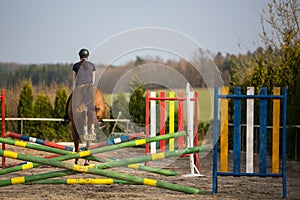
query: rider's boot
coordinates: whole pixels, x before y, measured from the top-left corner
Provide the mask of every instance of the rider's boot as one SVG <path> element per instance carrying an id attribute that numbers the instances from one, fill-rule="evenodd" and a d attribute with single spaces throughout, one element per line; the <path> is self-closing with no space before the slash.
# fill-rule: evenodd
<path id="1" fill-rule="evenodd" d="M 69 117 L 68 119 L 68 115 L 64 115 L 64 116 L 61 122 L 61 125 L 65 126 L 69 124 L 70 122 Z"/>
<path id="2" fill-rule="evenodd" d="M 99 119 L 98 121 L 99 129 L 101 129 L 105 127 L 103 119 Z"/>

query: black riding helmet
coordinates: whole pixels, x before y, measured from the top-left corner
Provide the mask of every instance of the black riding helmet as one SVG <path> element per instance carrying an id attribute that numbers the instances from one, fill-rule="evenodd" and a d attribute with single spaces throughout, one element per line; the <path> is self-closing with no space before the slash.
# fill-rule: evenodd
<path id="1" fill-rule="evenodd" d="M 81 49 L 79 52 L 79 57 L 82 58 L 88 58 L 89 54 L 89 51 L 86 49 Z"/>

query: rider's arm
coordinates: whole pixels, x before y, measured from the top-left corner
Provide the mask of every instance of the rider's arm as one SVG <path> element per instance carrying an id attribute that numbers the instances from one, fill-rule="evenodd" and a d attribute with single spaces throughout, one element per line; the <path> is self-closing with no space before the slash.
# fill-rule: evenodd
<path id="1" fill-rule="evenodd" d="M 77 75 L 75 71 L 73 71 L 73 90 L 74 90 L 76 82 L 76 75 Z"/>

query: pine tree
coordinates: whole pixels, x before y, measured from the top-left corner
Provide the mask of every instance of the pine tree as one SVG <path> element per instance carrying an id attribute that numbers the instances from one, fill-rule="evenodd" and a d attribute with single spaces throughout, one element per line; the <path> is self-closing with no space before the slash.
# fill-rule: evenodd
<path id="1" fill-rule="evenodd" d="M 126 95 L 122 92 L 120 92 L 117 97 L 116 96 L 113 100 L 112 106 L 110 110 L 110 118 L 115 119 L 117 118 L 119 114 L 120 112 L 121 114 L 121 116 L 119 116 L 122 119 L 130 119 L 130 117 L 128 107 L 128 102 L 126 98 Z M 123 125 L 122 123 L 118 123 L 118 125 L 114 131 L 115 132 L 123 132 L 125 131 Z M 105 126 L 109 127 L 109 132 L 112 132 L 113 126 L 113 124 L 108 124 Z"/>
<path id="2" fill-rule="evenodd" d="M 61 88 L 57 90 L 54 105 L 54 111 L 53 116 L 56 118 L 61 118 L 64 116 L 66 108 L 67 98 L 67 89 L 64 87 Z M 56 126 L 54 127 L 56 135 L 55 141 L 69 141 L 70 137 L 70 126 L 60 126 L 60 124 L 56 124 Z"/>
<path id="3" fill-rule="evenodd" d="M 18 107 L 18 117 L 24 118 L 28 118 L 33 117 L 33 96 L 34 98 L 32 87 L 32 83 L 27 81 L 26 80 L 23 84 L 20 96 L 20 99 Z M 24 120 L 23 125 L 20 123 L 22 134 L 23 134 L 27 135 L 31 133 L 32 129 L 32 122 L 30 121 L 25 121 Z"/>
<path id="4" fill-rule="evenodd" d="M 67 98 L 67 89 L 64 87 L 60 88 L 56 93 L 56 96 L 54 104 L 54 117 L 57 118 L 62 118 L 64 116 L 66 108 Z"/>
<path id="5" fill-rule="evenodd" d="M 34 106 L 34 113 L 37 118 L 51 118 L 53 115 L 53 110 L 49 97 L 42 93 L 37 96 L 37 99 Z M 38 138 L 43 139 L 51 140 L 54 138 L 55 138 L 53 127 L 53 122 L 45 121 L 39 121 L 34 124 L 36 124 L 35 129 L 33 135 L 34 136 Z"/>
<path id="6" fill-rule="evenodd" d="M 145 103 L 145 93 L 146 89 L 145 88 L 145 84 L 137 77 L 139 76 L 133 76 L 129 86 L 131 95 L 129 104 L 129 108 L 131 119 L 133 122 L 139 126 L 143 126 L 145 123 L 145 108 L 146 110 Z"/>

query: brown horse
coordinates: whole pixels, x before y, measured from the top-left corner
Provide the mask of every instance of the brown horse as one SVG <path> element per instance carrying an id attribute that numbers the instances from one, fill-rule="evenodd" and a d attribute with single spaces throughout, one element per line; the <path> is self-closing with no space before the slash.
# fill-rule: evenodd
<path id="1" fill-rule="evenodd" d="M 100 90 L 94 85 L 83 85 L 76 87 L 72 94 L 72 97 L 68 107 L 68 116 L 71 122 L 71 129 L 72 137 L 74 144 L 76 152 L 79 152 L 79 145 L 80 141 L 86 141 L 86 150 L 89 150 L 91 141 L 96 139 L 95 124 L 97 124 L 98 120 L 102 119 L 105 113 L 105 102 L 102 94 Z M 78 164 L 78 157 L 75 161 L 75 164 Z M 84 165 L 88 165 L 88 160 L 86 160 Z"/>

